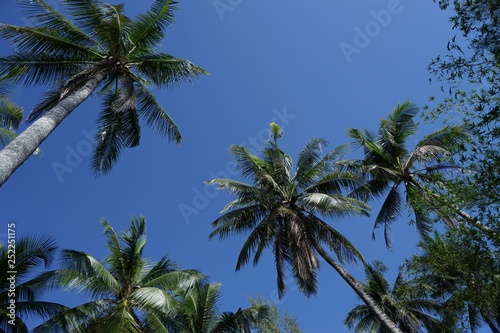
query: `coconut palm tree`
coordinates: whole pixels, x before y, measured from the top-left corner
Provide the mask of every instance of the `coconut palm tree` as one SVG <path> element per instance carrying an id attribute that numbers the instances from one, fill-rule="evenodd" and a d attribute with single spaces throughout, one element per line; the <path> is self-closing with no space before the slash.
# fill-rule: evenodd
<path id="1" fill-rule="evenodd" d="M 400 332 L 365 291 L 357 280 L 344 269 L 340 263 L 349 262 L 364 261 L 363 257 L 345 237 L 323 220 L 321 216 L 330 217 L 342 217 L 354 215 L 367 215 L 369 208 L 366 204 L 343 194 L 343 190 L 353 188 L 359 185 L 353 175 L 336 170 L 334 162 L 347 148 L 340 147 L 322 156 L 322 151 L 326 144 L 325 140 L 320 139 L 310 140 L 299 155 L 295 175 L 292 171 L 292 158 L 278 147 L 277 141 L 284 133 L 276 124 L 272 122 L 270 138 L 262 150 L 262 157 L 250 154 L 248 150 L 241 146 L 231 146 L 230 150 L 243 176 L 249 178 L 253 185 L 230 179 L 214 179 L 208 182 L 233 193 L 236 198 L 223 209 L 223 214 L 212 223 L 213 230 L 209 237 L 218 236 L 223 239 L 236 234 L 250 233 L 241 250 L 237 262 L 236 271 L 249 262 L 250 256 L 254 254 L 253 264 L 257 264 L 265 248 L 271 248 L 275 258 L 278 290 L 280 298 L 285 292 L 285 268 L 291 267 L 294 278 L 300 290 L 308 297 L 317 293 L 317 273 L 319 269 L 319 261 L 318 254 L 339 273 L 342 277 L 378 316 L 392 332 Z M 334 252 L 340 262 L 334 260 L 323 246 Z"/>
<path id="2" fill-rule="evenodd" d="M 17 26 L 0 23 L 0 37 L 8 40 L 18 49 L 12 54 L 0 58 L 0 77 L 6 77 L 11 83 L 26 85 L 39 84 L 55 86 L 33 110 L 28 118 L 32 125 L 0 152 L 0 186 L 28 158 L 48 135 L 79 105 L 90 96 L 96 88 L 101 87 L 100 93 L 103 97 L 102 109 L 97 122 L 98 130 L 92 162 L 93 171 L 97 174 L 108 173 L 116 161 L 122 148 L 138 146 L 140 139 L 139 118 L 154 130 L 176 143 L 181 142 L 181 135 L 176 125 L 147 88 L 151 84 L 161 88 L 175 84 L 192 81 L 195 77 L 206 74 L 204 70 L 188 61 L 155 50 L 165 36 L 165 30 L 173 24 L 177 2 L 166 0 L 155 0 L 150 10 L 134 19 L 124 16 L 124 5 L 113 5 L 96 0 L 77 0 L 60 2 L 69 16 L 65 17 L 44 0 L 21 0 L 21 4 L 25 10 L 26 16 L 35 26 Z"/>
<path id="3" fill-rule="evenodd" d="M 175 319 L 175 325 L 172 331 L 178 333 L 250 333 L 257 323 L 267 318 L 268 312 L 268 307 L 264 305 L 253 305 L 245 309 L 240 308 L 235 312 L 219 312 L 218 305 L 221 295 L 219 289 L 222 284 L 212 284 L 201 281 L 188 291 L 184 297 L 178 314 Z"/>
<path id="4" fill-rule="evenodd" d="M 446 203 L 444 199 L 432 190 L 432 186 L 439 185 L 442 180 L 439 173 L 444 170 L 458 169 L 458 166 L 449 162 L 450 150 L 458 144 L 463 143 L 469 136 L 463 126 L 447 126 L 428 135 L 418 142 L 412 151 L 408 147 L 409 138 L 417 132 L 417 124 L 413 121 L 418 112 L 418 107 L 409 101 L 405 101 L 394 108 L 387 118 L 382 120 L 377 133 L 373 134 L 365 130 L 350 128 L 347 134 L 353 139 L 354 143 L 364 149 L 364 159 L 358 162 L 355 167 L 365 173 L 368 178 L 366 185 L 353 192 L 353 196 L 365 201 L 372 197 L 385 197 L 380 210 L 375 220 L 374 230 L 383 225 L 386 245 L 391 246 L 391 231 L 390 226 L 402 213 L 404 209 L 404 203 L 413 210 L 415 217 L 415 223 L 417 230 L 421 235 L 425 235 L 432 229 L 430 212 L 434 212 L 450 225 L 454 226 L 458 218 L 469 220 L 473 219 L 464 212 L 451 205 Z M 402 197 L 401 187 L 405 192 L 405 201 Z"/>
<path id="5" fill-rule="evenodd" d="M 86 292 L 90 297 L 90 301 L 72 308 L 67 308 L 34 329 L 34 332 L 43 332 L 47 333 L 64 331 L 79 332 L 143 332 L 146 328 L 158 332 L 165 332 L 165 328 L 159 319 L 171 314 L 175 314 L 179 305 L 179 298 L 203 276 L 197 271 L 178 269 L 177 265 L 164 256 L 156 264 L 142 257 L 146 241 L 146 225 L 144 217 L 133 217 L 128 231 L 117 235 L 107 220 L 102 220 L 109 253 L 103 263 L 88 253 L 72 250 L 64 250 L 62 254 L 62 269 L 45 273 L 41 277 L 49 286 Z"/>
<path id="6" fill-rule="evenodd" d="M 29 332 L 24 320 L 34 317 L 46 319 L 64 309 L 63 305 L 39 300 L 45 290 L 45 286 L 34 279 L 27 280 L 25 279 L 33 275 L 35 270 L 41 266 L 48 267 L 52 261 L 57 248 L 54 240 L 50 237 L 42 235 L 30 236 L 8 238 L 6 244 L 0 242 L 0 332 Z M 14 232 L 10 235 L 16 235 L 15 223 L 9 224 L 8 228 Z"/>
<path id="7" fill-rule="evenodd" d="M 380 261 L 374 260 L 373 265 L 365 265 L 366 282 L 362 285 L 365 289 L 380 306 L 383 310 L 398 326 L 404 333 L 412 333 L 435 332 L 450 333 L 455 332 L 453 328 L 447 327 L 438 319 L 432 316 L 441 309 L 441 303 L 437 301 L 429 299 L 429 294 L 425 286 L 411 281 L 405 281 L 401 272 L 397 276 L 393 286 L 390 286 L 384 275 L 387 271 L 387 267 Z M 348 313 L 344 323 L 349 329 L 354 328 L 354 332 L 359 333 L 384 333 L 388 332 L 370 310 L 366 305 L 357 305 Z"/>

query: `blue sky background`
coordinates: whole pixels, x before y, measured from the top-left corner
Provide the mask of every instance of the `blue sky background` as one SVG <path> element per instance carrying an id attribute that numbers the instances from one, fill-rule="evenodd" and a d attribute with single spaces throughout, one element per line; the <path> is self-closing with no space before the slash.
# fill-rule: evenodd
<path id="1" fill-rule="evenodd" d="M 296 316 L 304 332 L 348 332 L 342 323 L 347 312 L 360 302 L 345 282 L 324 262 L 319 277 L 319 295 L 308 299 L 298 292 L 290 277 L 285 299 L 278 300 L 272 251 L 267 252 L 257 267 L 247 266 L 239 272 L 233 271 L 244 236 L 222 242 L 216 239 L 209 241 L 210 225 L 231 197 L 204 185 L 204 181 L 217 177 L 236 177 L 227 148 L 232 144 L 242 144 L 251 149 L 263 143 L 270 121 L 277 123 L 286 131 L 280 146 L 294 158 L 308 140 L 321 137 L 328 140 L 331 148 L 347 142 L 346 129 L 352 127 L 376 130 L 380 121 L 399 102 L 409 99 L 422 106 L 431 94 L 440 96 L 439 85 L 430 85 L 426 66 L 433 57 L 446 51 L 446 43 L 453 35 L 447 16 L 430 0 L 336 1 L 317 0 L 307 1 L 212 0 L 208 1 L 181 1 L 174 26 L 170 29 L 160 49 L 175 56 L 189 59 L 212 74 L 193 83 L 154 92 L 158 100 L 178 125 L 183 135 L 182 145 L 175 146 L 144 127 L 140 147 L 123 150 L 119 162 L 110 174 L 96 179 L 90 171 L 90 148 L 93 144 L 87 135 L 94 132 L 100 100 L 95 96 L 83 104 L 42 144 L 42 155 L 30 158 L 0 189 L 0 229 L 4 238 L 8 223 L 15 220 L 19 235 L 42 233 L 54 236 L 60 247 L 85 251 L 102 260 L 107 253 L 99 219 L 104 217 L 119 231 L 127 229 L 131 215 L 145 215 L 148 225 L 147 256 L 157 261 L 166 253 L 184 268 L 196 268 L 209 275 L 212 282 L 222 282 L 222 310 L 234 310 L 247 305 L 246 297 L 265 297 Z M 393 282 L 399 265 L 416 251 L 416 230 L 407 224 L 410 218 L 403 218 L 393 226 L 394 246 L 392 252 L 386 250 L 381 232 L 375 242 L 371 238 L 373 217 L 331 221 L 332 225 L 350 239 L 368 260 L 379 259 L 391 268 L 387 277 Z M 0 0 L 0 23 L 28 24 L 13 0 Z M 11 98 L 25 108 L 27 114 L 46 88 L 19 89 Z M 124 0 L 126 13 L 132 17 L 150 7 L 152 0 L 140 1 Z M 79 297 L 57 293 L 57 300 L 69 305 L 78 303 Z M 347 265 L 347 269 L 359 279 L 364 280 L 363 268 Z M 12 52 L 5 42 L 0 41 L 0 55 Z M 422 135 L 442 124 L 421 127 Z M 68 172 L 55 171 L 55 165 L 67 167 Z M 360 37 L 359 31 L 369 32 L 367 40 Z M 349 156 L 361 157 L 358 150 Z"/>

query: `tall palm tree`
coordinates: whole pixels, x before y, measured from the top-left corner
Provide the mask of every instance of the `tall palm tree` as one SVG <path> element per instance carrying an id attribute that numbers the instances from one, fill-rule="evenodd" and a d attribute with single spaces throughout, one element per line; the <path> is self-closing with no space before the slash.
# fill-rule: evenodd
<path id="1" fill-rule="evenodd" d="M 90 301 L 72 308 L 67 308 L 34 329 L 34 332 L 46 333 L 63 331 L 80 332 L 143 332 L 146 327 L 156 332 L 165 332 L 166 330 L 160 319 L 169 314 L 175 314 L 179 304 L 179 297 L 203 276 L 199 272 L 191 270 L 179 270 L 176 264 L 165 256 L 155 263 L 143 258 L 143 252 L 146 242 L 146 224 L 143 217 L 131 219 L 129 230 L 118 235 L 106 220 L 102 220 L 109 254 L 103 262 L 84 252 L 72 250 L 64 250 L 62 256 L 62 269 L 42 274 L 41 278 L 52 287 L 61 287 L 68 290 L 84 291 L 91 297 Z"/>
<path id="2" fill-rule="evenodd" d="M 401 272 L 397 276 L 393 286 L 390 286 L 383 274 L 387 272 L 387 268 L 382 262 L 375 260 L 372 265 L 365 265 L 366 281 L 363 285 L 365 289 L 380 306 L 384 311 L 398 326 L 404 333 L 443 332 L 455 332 L 452 327 L 447 327 L 438 319 L 432 316 L 441 309 L 441 303 L 428 298 L 429 294 L 424 285 L 418 284 L 411 281 L 405 281 Z M 366 305 L 357 305 L 348 313 L 344 323 L 349 329 L 354 328 L 354 332 L 359 333 L 386 333 L 387 331 Z"/>
<path id="3" fill-rule="evenodd" d="M 178 314 L 175 319 L 177 328 L 175 328 L 171 331 L 178 333 L 250 333 L 250 330 L 255 327 L 258 322 L 264 320 L 268 314 L 268 308 L 264 305 L 253 305 L 245 309 L 240 308 L 235 312 L 219 312 L 218 305 L 221 295 L 219 289 L 221 284 L 212 284 L 201 281 L 191 288 L 184 297 Z"/>
<path id="4" fill-rule="evenodd" d="M 307 296 L 317 293 L 317 273 L 319 269 L 318 254 L 339 273 L 342 277 L 378 316 L 391 332 L 400 332 L 365 291 L 357 280 L 339 264 L 345 262 L 365 261 L 362 256 L 344 236 L 324 221 L 321 217 L 341 217 L 360 214 L 367 215 L 369 208 L 366 204 L 343 194 L 343 190 L 355 187 L 359 184 L 352 175 L 335 169 L 334 161 L 344 152 L 346 147 L 340 147 L 322 156 L 322 151 L 326 144 L 325 140 L 320 139 L 310 140 L 299 155 L 295 174 L 292 174 L 292 159 L 278 147 L 277 140 L 284 134 L 277 124 L 272 123 L 270 138 L 262 150 L 262 157 L 252 155 L 243 146 L 231 146 L 230 150 L 243 176 L 250 178 L 253 185 L 230 179 L 214 179 L 208 182 L 233 193 L 236 198 L 223 209 L 224 214 L 212 223 L 214 229 L 210 235 L 211 238 L 217 235 L 222 239 L 236 234 L 251 232 L 243 245 L 237 261 L 236 270 L 247 264 L 253 252 L 253 263 L 257 264 L 265 248 L 271 248 L 275 257 L 278 290 L 280 298 L 285 291 L 285 269 L 290 265 L 299 289 Z M 334 251 L 340 263 L 336 262 L 322 246 Z"/>
<path id="5" fill-rule="evenodd" d="M 140 139 L 139 117 L 160 134 L 177 143 L 181 141 L 181 135 L 176 125 L 148 89 L 148 85 L 153 84 L 161 88 L 182 82 L 188 82 L 201 75 L 206 74 L 204 70 L 188 61 L 155 50 L 165 36 L 165 30 L 173 24 L 177 2 L 168 0 L 155 0 L 150 10 L 133 20 L 124 15 L 124 5 L 113 5 L 96 0 L 61 1 L 69 17 L 65 17 L 44 0 L 20 0 L 28 19 L 35 24 L 31 27 L 0 24 L 0 37 L 8 40 L 18 48 L 13 54 L 0 58 L 0 77 L 6 77 L 16 85 L 47 84 L 56 86 L 33 110 L 27 120 L 33 124 L 0 152 L 0 186 L 28 158 L 48 135 L 80 104 L 91 95 L 94 90 L 101 86 L 100 93 L 103 97 L 102 110 L 97 121 L 98 129 L 92 167 L 96 175 L 108 172 L 116 161 L 122 148 L 138 146 Z"/>
<path id="6" fill-rule="evenodd" d="M 404 202 L 402 198 L 401 187 L 405 189 L 406 203 L 414 212 L 417 231 L 422 235 L 426 234 L 432 229 L 430 211 L 434 212 L 453 227 L 458 217 L 470 221 L 471 217 L 464 212 L 451 205 L 446 204 L 445 200 L 432 190 L 432 186 L 439 185 L 441 180 L 439 172 L 444 170 L 459 169 L 456 165 L 450 164 L 449 159 L 451 149 L 468 138 L 468 134 L 463 126 L 447 126 L 423 137 L 412 150 L 407 147 L 409 140 L 417 131 L 417 124 L 413 121 L 418 112 L 418 107 L 409 101 L 405 101 L 394 108 L 387 118 L 382 120 L 377 133 L 373 134 L 367 131 L 352 128 L 348 130 L 348 134 L 356 144 L 364 149 L 364 159 L 355 166 L 368 175 L 368 180 L 366 185 L 353 192 L 353 196 L 366 201 L 370 196 L 377 197 L 386 196 L 374 224 L 374 230 L 383 225 L 386 244 L 391 247 L 391 234 L 390 224 L 399 217 L 404 209 Z"/>
<path id="7" fill-rule="evenodd" d="M 32 236 L 16 237 L 8 239 L 6 244 L 0 243 L 0 332 L 28 332 L 28 329 L 24 321 L 29 318 L 36 317 L 46 319 L 64 309 L 64 306 L 54 303 L 41 301 L 40 297 L 45 290 L 45 286 L 37 282 L 36 279 L 25 280 L 33 274 L 35 270 L 41 266 L 48 267 L 52 261 L 57 248 L 54 240 L 50 237 L 42 235 Z M 11 228 L 10 223 L 7 227 Z"/>

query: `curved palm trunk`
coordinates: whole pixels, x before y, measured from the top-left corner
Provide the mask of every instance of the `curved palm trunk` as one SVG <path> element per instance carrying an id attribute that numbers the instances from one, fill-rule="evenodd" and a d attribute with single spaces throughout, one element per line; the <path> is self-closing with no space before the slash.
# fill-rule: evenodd
<path id="1" fill-rule="evenodd" d="M 43 115 L 0 151 L 0 186 L 2 186 L 7 180 L 17 169 L 21 165 L 32 155 L 39 146 L 62 121 L 80 104 L 87 99 L 105 77 L 104 73 L 97 73 L 80 89 L 61 100 L 58 104 Z"/>
<path id="2" fill-rule="evenodd" d="M 328 254 L 315 240 L 312 240 L 314 248 L 327 263 L 336 270 L 339 274 L 356 293 L 370 309 L 377 318 L 388 331 L 392 333 L 403 333 L 396 325 L 383 311 L 379 306 L 373 299 L 365 290 L 361 284 L 351 275 L 338 263 L 331 257 Z"/>

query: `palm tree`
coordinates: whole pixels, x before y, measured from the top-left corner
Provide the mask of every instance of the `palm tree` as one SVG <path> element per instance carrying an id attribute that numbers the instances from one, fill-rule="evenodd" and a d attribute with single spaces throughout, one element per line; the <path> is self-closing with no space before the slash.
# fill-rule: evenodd
<path id="1" fill-rule="evenodd" d="M 347 239 L 323 220 L 320 215 L 327 217 L 341 217 L 360 214 L 367 215 L 369 208 L 365 203 L 343 195 L 342 190 L 358 186 L 356 179 L 350 174 L 336 170 L 334 162 L 347 148 L 340 147 L 322 156 L 322 150 L 326 144 L 325 140 L 315 139 L 307 143 L 298 158 L 295 175 L 292 175 L 292 159 L 278 147 L 277 140 L 284 134 L 277 124 L 272 123 L 270 139 L 262 150 L 262 157 L 252 155 L 243 146 L 231 146 L 230 150 L 243 176 L 252 179 L 253 185 L 230 179 L 214 179 L 208 182 L 233 193 L 236 198 L 223 209 L 224 214 L 212 223 L 214 229 L 210 235 L 211 238 L 217 235 L 222 239 L 246 232 L 251 232 L 241 250 L 237 261 L 236 270 L 247 264 L 253 252 L 253 263 L 257 264 L 264 249 L 270 247 L 275 257 L 278 290 L 280 298 L 285 292 L 285 269 L 290 265 L 299 289 L 308 297 L 317 292 L 317 273 L 319 269 L 318 254 L 339 273 L 342 277 L 378 316 L 391 332 L 400 332 L 365 291 L 357 280 L 325 251 L 323 244 L 336 254 L 340 263 L 347 262 L 365 261 L 361 255 Z"/>
<path id="2" fill-rule="evenodd" d="M 43 235 L 31 236 L 9 238 L 6 244 L 0 243 L 0 332 L 28 332 L 28 329 L 24 321 L 28 318 L 33 317 L 48 318 L 62 310 L 64 306 L 54 303 L 42 301 L 39 298 L 45 289 L 45 285 L 37 283 L 36 279 L 22 281 L 34 274 L 34 270 L 41 266 L 48 267 L 52 261 L 57 248 L 53 239 Z M 9 230 L 16 224 L 8 224 Z"/>
<path id="3" fill-rule="evenodd" d="M 469 136 L 463 126 L 447 126 L 428 135 L 418 142 L 413 150 L 409 150 L 407 146 L 409 139 L 417 130 L 417 126 L 414 120 L 419 108 L 408 100 L 394 108 L 387 118 L 382 120 L 378 132 L 374 135 L 367 131 L 352 128 L 348 130 L 348 134 L 356 144 L 364 149 L 364 159 L 354 166 L 368 175 L 367 184 L 353 192 L 353 196 L 366 201 L 370 196 L 381 197 L 388 193 L 375 220 L 374 231 L 383 224 L 386 244 L 391 247 L 390 226 L 402 213 L 404 206 L 401 191 L 401 186 L 405 188 L 406 205 L 412 209 L 415 215 L 415 224 L 418 232 L 423 236 L 431 230 L 431 218 L 429 212 L 433 211 L 450 225 L 454 226 L 457 217 L 471 221 L 471 217 L 464 212 L 451 205 L 447 204 L 444 199 L 432 190 L 430 186 L 438 186 L 441 180 L 439 171 L 459 168 L 455 165 L 447 162 L 452 148 L 466 140 Z"/>
<path id="4" fill-rule="evenodd" d="M 255 327 L 257 323 L 267 318 L 268 312 L 267 306 L 263 305 L 253 305 L 245 309 L 240 308 L 235 312 L 219 312 L 218 305 L 221 295 L 219 289 L 222 284 L 212 284 L 201 281 L 191 288 L 183 298 L 179 313 L 175 319 L 177 328 L 171 331 L 178 333 L 250 333 L 250 330 Z"/>
<path id="5" fill-rule="evenodd" d="M 5 77 L 15 84 L 51 84 L 56 86 L 33 110 L 27 120 L 33 124 L 0 152 L 0 186 L 30 156 L 41 143 L 68 115 L 100 86 L 103 99 L 102 109 L 97 124 L 96 146 L 92 160 L 92 168 L 96 174 L 108 173 L 116 161 L 122 148 L 138 146 L 140 139 L 139 117 L 160 134 L 177 143 L 181 141 L 181 135 L 176 125 L 147 88 L 150 83 L 161 88 L 182 82 L 188 82 L 207 72 L 187 60 L 179 59 L 168 54 L 155 51 L 165 35 L 165 30 L 173 24 L 177 2 L 166 0 L 155 0 L 150 10 L 133 20 L 123 14 L 124 5 L 112 5 L 96 0 L 61 1 L 69 16 L 64 16 L 43 0 L 21 0 L 27 16 L 35 26 L 29 27 L 0 24 L 0 37 L 8 40 L 19 49 L 15 53 L 0 58 L 0 77 Z"/>
<path id="6" fill-rule="evenodd" d="M 436 318 L 431 315 L 438 312 L 441 307 L 440 302 L 429 299 L 425 286 L 411 281 L 405 281 L 401 272 L 397 276 L 392 289 L 383 274 L 387 272 L 387 268 L 382 262 L 375 260 L 372 265 L 365 265 L 366 281 L 363 285 L 365 289 L 380 306 L 383 310 L 398 326 L 404 333 L 422 333 L 424 328 L 429 332 L 455 332 L 453 328 L 447 327 Z M 354 332 L 359 333 L 365 332 L 370 333 L 386 333 L 387 331 L 366 305 L 357 305 L 348 313 L 344 323 L 349 329 L 354 328 Z"/>
<path id="7" fill-rule="evenodd" d="M 64 331 L 79 332 L 143 332 L 146 327 L 156 332 L 165 332 L 165 328 L 160 319 L 169 314 L 175 314 L 179 305 L 179 297 L 203 276 L 198 272 L 191 270 L 179 270 L 177 266 L 165 256 L 157 263 L 151 262 L 142 256 L 146 241 L 146 224 L 143 217 L 133 218 L 128 231 L 117 235 L 107 220 L 102 220 L 109 254 L 103 263 L 84 251 L 64 250 L 62 256 L 63 269 L 42 274 L 41 278 L 52 287 L 61 287 L 68 290 L 84 291 L 92 297 L 90 301 L 72 308 L 67 308 L 34 329 L 34 331 L 47 333 Z"/>

